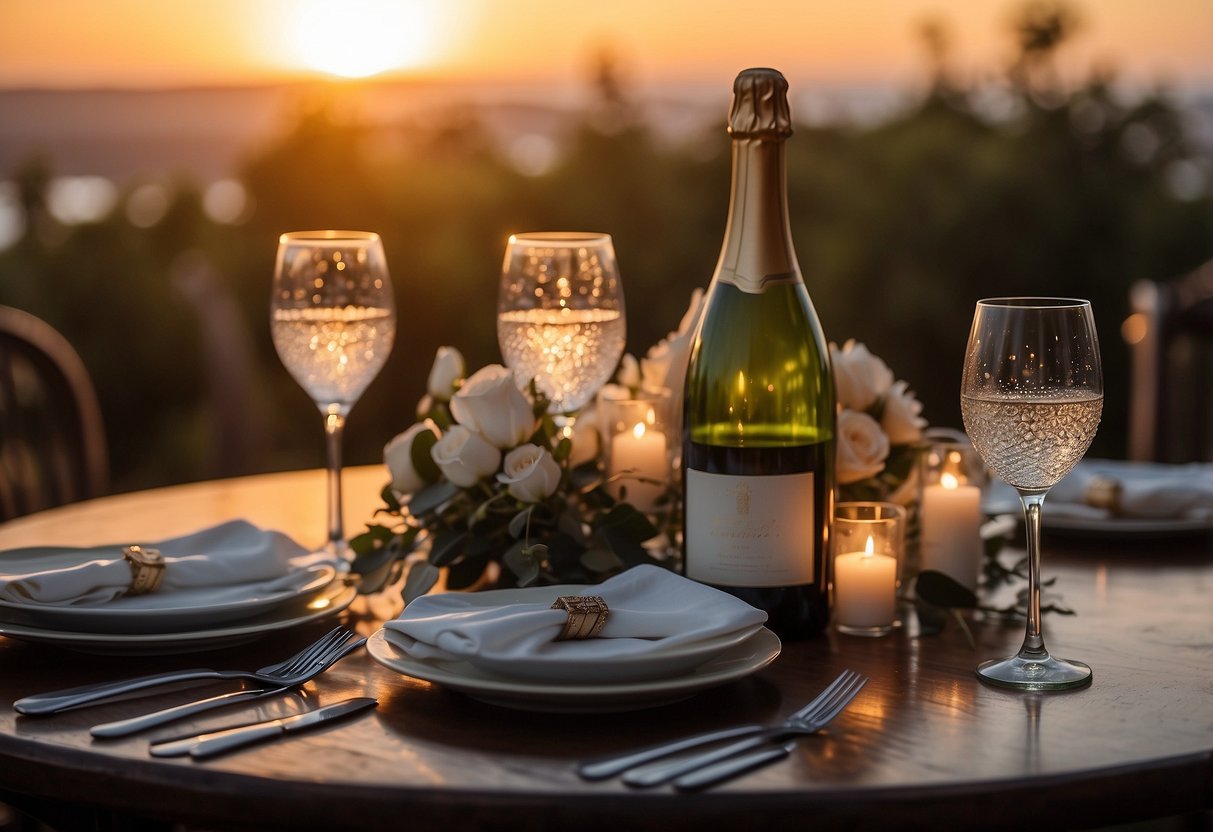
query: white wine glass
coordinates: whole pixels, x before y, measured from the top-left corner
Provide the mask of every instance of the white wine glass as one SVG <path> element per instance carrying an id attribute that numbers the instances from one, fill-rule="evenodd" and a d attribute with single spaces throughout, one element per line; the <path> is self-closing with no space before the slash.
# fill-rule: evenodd
<path id="1" fill-rule="evenodd" d="M 561 232 L 533 232 L 511 235 L 506 248 L 498 296 L 497 319 L 498 339 L 505 365 L 513 370 L 520 386 L 534 380 L 536 386 L 549 400 L 549 413 L 560 416 L 567 433 L 576 414 L 611 377 L 623 353 L 626 330 L 623 293 L 611 236 L 603 233 Z"/>
<path id="2" fill-rule="evenodd" d="M 977 305 L 966 350 L 961 393 L 962 414 L 967 433 L 988 468 L 1018 491 L 1024 508 L 1028 557 L 1029 594 L 1025 640 L 1017 655 L 982 663 L 976 670 L 980 679 L 1004 687 L 1034 690 L 1054 690 L 1078 687 L 1090 683 L 1093 671 L 1086 664 L 1052 657 L 1043 643 L 1040 615 L 1040 516 L 1046 493 L 1078 463 L 1089 447 L 1099 424 L 1103 402 L 1103 381 L 1099 348 L 1091 306 L 1086 300 L 1024 297 L 980 300 Z"/>
<path id="3" fill-rule="evenodd" d="M 341 466 L 342 438 L 347 415 L 387 360 L 396 337 L 396 316 L 394 295 L 380 238 L 373 232 L 324 230 L 286 233 L 279 238 L 271 301 L 271 334 L 281 362 L 321 410 L 326 436 L 328 550 L 336 556 L 347 556 L 342 513 Z"/>

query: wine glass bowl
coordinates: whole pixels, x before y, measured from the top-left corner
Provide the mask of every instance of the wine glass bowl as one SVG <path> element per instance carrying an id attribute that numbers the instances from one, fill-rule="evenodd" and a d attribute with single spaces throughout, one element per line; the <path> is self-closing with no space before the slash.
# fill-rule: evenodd
<path id="1" fill-rule="evenodd" d="M 1045 649 L 1040 624 L 1040 513 L 1047 491 L 1073 469 L 1088 449 L 1099 425 L 1103 402 L 1103 383 L 1099 347 L 1089 301 L 1059 298 L 998 298 L 978 301 L 970 332 L 962 377 L 961 406 L 966 432 L 988 468 L 1018 490 L 1024 507 L 1029 567 L 1029 601 L 1025 640 L 1017 656 L 982 663 L 977 670 L 983 680 L 1000 686 L 1036 690 L 1066 689 L 1090 683 L 1092 670 L 1084 664 L 1055 658 Z"/>
<path id="2" fill-rule="evenodd" d="M 623 353 L 626 329 L 623 294 L 611 236 L 603 233 L 559 232 L 533 232 L 511 235 L 507 243 L 498 295 L 497 328 L 500 347 L 505 365 L 514 371 L 520 384 L 532 381 L 549 400 L 549 413 L 572 414 L 584 406 L 609 379 Z"/>
<path id="3" fill-rule="evenodd" d="M 329 547 L 342 554 L 345 546 L 341 510 L 341 440 L 347 415 L 386 362 L 394 343 L 396 324 L 394 296 L 380 237 L 372 232 L 344 231 L 309 231 L 284 233 L 279 240 L 271 300 L 271 331 L 276 350 L 286 369 L 318 406 L 325 420 L 327 456 Z"/>

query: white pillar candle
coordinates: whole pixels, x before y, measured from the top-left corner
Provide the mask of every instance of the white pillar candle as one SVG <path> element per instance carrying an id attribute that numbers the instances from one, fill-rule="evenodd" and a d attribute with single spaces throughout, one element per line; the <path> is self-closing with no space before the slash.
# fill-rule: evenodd
<path id="1" fill-rule="evenodd" d="M 611 483 L 611 493 L 617 498 L 626 490 L 625 500 L 641 511 L 650 511 L 664 492 L 668 478 L 667 445 L 665 434 L 642 423 L 636 424 L 632 430 L 620 432 L 613 437 L 610 450 L 610 476 L 623 475 Z"/>
<path id="2" fill-rule="evenodd" d="M 893 624 L 895 616 L 897 562 L 895 557 L 874 553 L 873 539 L 869 536 L 865 552 L 851 552 L 838 555 L 835 559 L 835 595 L 837 624 L 848 627 L 887 627 Z"/>
<path id="3" fill-rule="evenodd" d="M 981 492 L 976 486 L 961 484 L 955 475 L 943 473 L 938 485 L 929 485 L 924 488 L 920 509 L 921 519 L 921 569 L 945 573 L 969 589 L 976 589 L 981 562 L 982 544 L 980 535 L 981 515 Z"/>

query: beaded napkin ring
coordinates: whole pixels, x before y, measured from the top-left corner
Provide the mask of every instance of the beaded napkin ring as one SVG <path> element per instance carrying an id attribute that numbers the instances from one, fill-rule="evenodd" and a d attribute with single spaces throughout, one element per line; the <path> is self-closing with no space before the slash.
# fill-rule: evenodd
<path id="1" fill-rule="evenodd" d="M 555 640 L 578 640 L 596 637 L 604 627 L 609 614 L 609 608 L 600 596 L 577 596 L 561 596 L 552 604 L 551 609 L 562 609 L 568 613 L 568 618 L 561 632 Z"/>
<path id="2" fill-rule="evenodd" d="M 152 592 L 159 588 L 164 576 L 165 568 L 164 558 L 158 549 L 136 545 L 131 545 L 122 548 L 123 557 L 130 565 L 133 576 L 126 595 L 139 595 Z"/>
<path id="3" fill-rule="evenodd" d="M 1086 503 L 1094 507 L 1106 509 L 1115 515 L 1121 514 L 1122 508 L 1120 504 L 1122 486 L 1118 481 L 1104 476 L 1093 476 L 1088 485 L 1084 497 Z"/>

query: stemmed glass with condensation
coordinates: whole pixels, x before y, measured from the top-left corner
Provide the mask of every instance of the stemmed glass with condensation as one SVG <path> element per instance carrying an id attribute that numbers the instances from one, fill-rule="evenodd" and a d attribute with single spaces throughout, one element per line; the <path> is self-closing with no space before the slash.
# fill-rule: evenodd
<path id="1" fill-rule="evenodd" d="M 591 232 L 530 232 L 511 235 L 507 243 L 498 294 L 497 333 L 503 359 L 521 385 L 534 380 L 537 387 L 549 400 L 549 411 L 569 434 L 574 416 L 612 376 L 623 353 L 626 329 L 623 292 L 611 235 Z"/>
<path id="2" fill-rule="evenodd" d="M 380 236 L 373 232 L 326 230 L 283 233 L 279 240 L 271 300 L 271 324 L 273 340 L 282 363 L 317 405 L 324 419 L 326 439 L 328 549 L 339 557 L 347 554 L 342 515 L 341 476 L 342 437 L 348 414 L 385 363 L 394 343 L 396 328 L 395 300 Z"/>
<path id="3" fill-rule="evenodd" d="M 1104 395 L 1099 347 L 1090 302 L 1078 299 L 1015 297 L 978 301 L 967 345 L 961 389 L 961 405 L 966 432 L 988 468 L 1019 492 L 1025 515 L 1029 576 L 1029 596 L 1025 639 L 1017 655 L 982 663 L 976 671 L 982 680 L 1003 687 L 1033 690 L 1054 690 L 1078 687 L 1090 683 L 1093 671 L 1084 663 L 1053 657 L 1045 647 L 1040 621 L 1040 518 L 1047 491 L 1072 470 L 1089 448 L 1100 421 Z"/>

